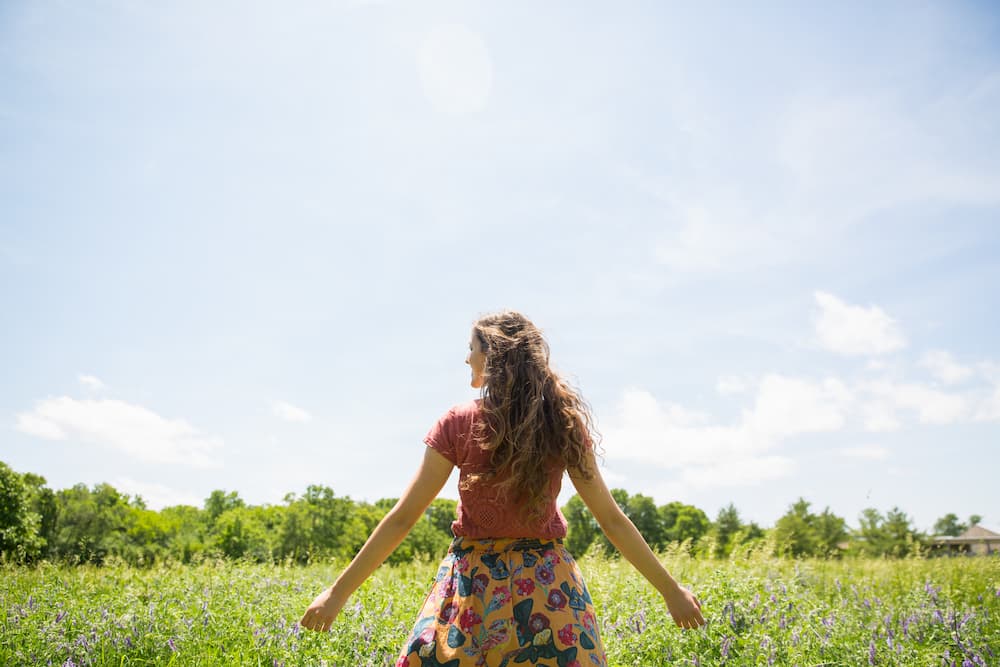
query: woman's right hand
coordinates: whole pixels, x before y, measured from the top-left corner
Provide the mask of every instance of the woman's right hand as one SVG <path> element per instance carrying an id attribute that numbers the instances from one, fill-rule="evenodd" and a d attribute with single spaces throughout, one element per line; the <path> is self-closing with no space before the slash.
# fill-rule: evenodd
<path id="1" fill-rule="evenodd" d="M 688 590 L 678 585 L 663 596 L 668 609 L 676 625 L 683 628 L 694 629 L 706 623 L 701 611 L 700 601 Z"/>

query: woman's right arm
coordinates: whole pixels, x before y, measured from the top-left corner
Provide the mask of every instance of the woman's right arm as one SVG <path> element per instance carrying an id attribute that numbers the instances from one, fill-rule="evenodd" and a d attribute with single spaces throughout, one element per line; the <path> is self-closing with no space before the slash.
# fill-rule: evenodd
<path id="1" fill-rule="evenodd" d="M 692 628 L 705 624 L 698 601 L 692 593 L 678 584 L 664 568 L 634 525 L 617 504 L 607 488 L 592 452 L 590 452 L 589 469 L 595 474 L 588 480 L 571 472 L 570 477 L 579 495 L 593 515 L 609 540 L 618 550 L 662 595 L 675 622 L 679 627 Z"/>

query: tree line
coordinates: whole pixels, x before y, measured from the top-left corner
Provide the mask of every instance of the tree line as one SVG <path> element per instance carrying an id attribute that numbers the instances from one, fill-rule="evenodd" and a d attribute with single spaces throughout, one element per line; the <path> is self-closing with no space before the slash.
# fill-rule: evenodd
<path id="1" fill-rule="evenodd" d="M 101 564 L 113 558 L 138 566 L 169 560 L 187 563 L 219 557 L 267 562 L 309 563 L 317 560 L 350 559 L 397 500 L 389 498 L 370 503 L 336 495 L 330 487 L 310 484 L 303 494 L 287 493 L 281 505 L 249 505 L 234 491 L 214 490 L 200 508 L 183 504 L 151 511 L 140 496 L 129 496 L 104 483 L 91 487 L 81 484 L 54 492 L 40 475 L 17 472 L 0 461 L 0 561 L 29 563 L 41 560 Z M 782 557 L 838 557 L 845 554 L 899 557 L 924 551 L 929 537 L 914 528 L 908 516 L 896 507 L 884 514 L 872 508 L 861 513 L 858 528 L 851 530 L 844 519 L 825 509 L 820 513 L 811 512 L 809 502 L 799 498 L 770 530 L 742 520 L 734 504 L 721 509 L 713 522 L 701 509 L 677 501 L 657 506 L 651 497 L 614 488 L 611 495 L 655 551 L 679 544 L 701 556 L 723 558 L 740 549 L 757 548 Z M 440 559 L 448 549 L 456 506 L 455 500 L 436 499 L 388 561 L 395 564 L 418 558 Z M 568 522 L 567 547 L 576 555 L 592 550 L 612 555 L 616 552 L 581 499 L 575 494 L 562 509 Z M 957 535 L 968 526 L 950 513 L 935 524 L 936 533 Z M 969 523 L 978 523 L 980 517 L 972 516 Z"/>

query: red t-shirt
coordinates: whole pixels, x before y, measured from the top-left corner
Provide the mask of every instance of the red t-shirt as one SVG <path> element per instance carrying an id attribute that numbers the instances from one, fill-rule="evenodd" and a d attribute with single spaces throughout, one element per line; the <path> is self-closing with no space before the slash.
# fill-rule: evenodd
<path id="1" fill-rule="evenodd" d="M 567 523 L 556 503 L 564 470 L 554 467 L 549 475 L 550 501 L 546 507 L 541 522 L 531 522 L 524 508 L 515 503 L 501 501 L 498 492 L 493 483 L 478 482 L 468 490 L 462 488 L 469 474 L 490 471 L 490 453 L 482 450 L 473 438 L 473 424 L 482 417 L 478 399 L 451 408 L 429 431 L 424 442 L 460 468 L 459 500 L 456 519 L 452 525 L 454 535 L 475 538 L 529 537 L 547 539 L 563 538 L 566 534 Z"/>

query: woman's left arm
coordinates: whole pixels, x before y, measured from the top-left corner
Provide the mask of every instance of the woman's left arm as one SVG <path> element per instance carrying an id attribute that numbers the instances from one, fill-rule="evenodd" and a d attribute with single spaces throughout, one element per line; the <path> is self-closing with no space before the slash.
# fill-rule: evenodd
<path id="1" fill-rule="evenodd" d="M 327 631 L 350 596 L 385 560 L 403 540 L 446 483 L 454 465 L 431 447 L 427 447 L 420 467 L 397 503 L 379 523 L 359 552 L 333 585 L 317 596 L 300 620 L 302 626 L 309 629 Z"/>

